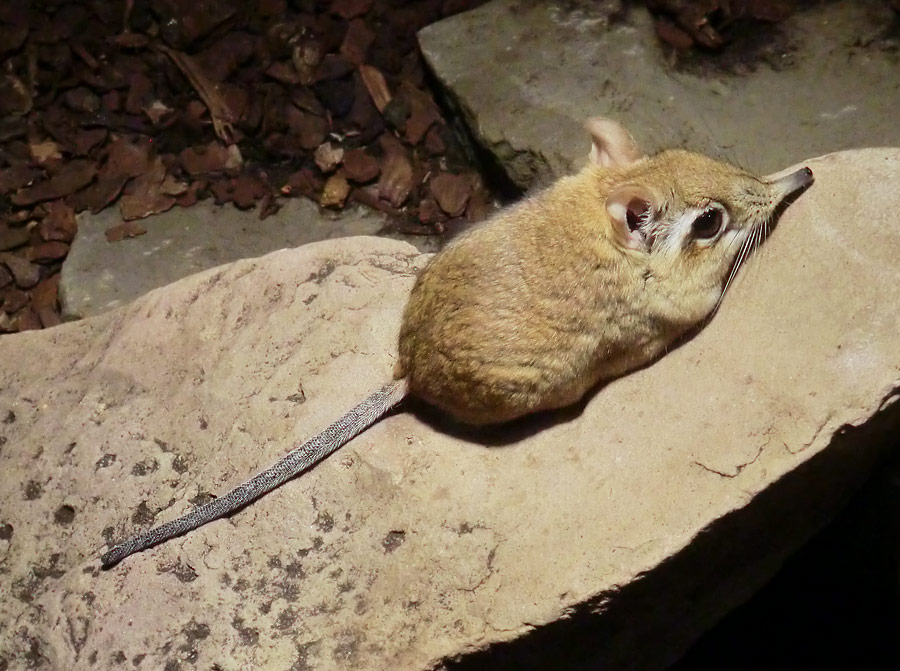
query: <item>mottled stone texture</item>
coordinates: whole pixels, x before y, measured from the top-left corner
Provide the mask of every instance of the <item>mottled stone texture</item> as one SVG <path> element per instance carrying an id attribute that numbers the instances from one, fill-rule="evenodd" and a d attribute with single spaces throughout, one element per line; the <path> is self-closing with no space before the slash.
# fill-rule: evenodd
<path id="1" fill-rule="evenodd" d="M 182 513 L 192 504 L 237 483 L 334 419 L 390 376 L 402 303 L 426 257 L 404 243 L 367 237 L 328 241 L 204 271 L 95 318 L 0 340 L 0 667 L 14 669 L 423 669 L 500 644 L 506 654 L 490 667 L 658 669 L 678 655 L 696 636 L 772 574 L 782 560 L 833 513 L 878 457 L 885 437 L 897 435 L 900 380 L 900 230 L 897 223 L 900 150 L 869 150 L 827 156 L 808 162 L 818 181 L 788 211 L 705 330 L 652 366 L 610 384 L 570 412 L 492 433 L 462 435 L 427 415 L 403 410 L 376 425 L 318 467 L 237 514 L 101 571 L 98 559 L 107 542 Z"/>

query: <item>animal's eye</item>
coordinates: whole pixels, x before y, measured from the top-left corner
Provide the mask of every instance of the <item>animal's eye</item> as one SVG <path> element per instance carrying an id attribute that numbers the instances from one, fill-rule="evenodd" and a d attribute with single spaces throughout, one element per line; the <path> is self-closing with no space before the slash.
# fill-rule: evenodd
<path id="1" fill-rule="evenodd" d="M 692 225 L 692 232 L 695 239 L 709 239 L 715 237 L 721 228 L 723 220 L 723 214 L 721 210 L 717 208 L 709 208 L 698 216 L 694 221 Z"/>

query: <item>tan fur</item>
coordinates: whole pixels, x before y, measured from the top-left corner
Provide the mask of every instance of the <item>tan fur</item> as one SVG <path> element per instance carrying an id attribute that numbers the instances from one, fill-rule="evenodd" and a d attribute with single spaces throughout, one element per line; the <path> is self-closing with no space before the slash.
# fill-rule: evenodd
<path id="1" fill-rule="evenodd" d="M 784 182 L 767 183 L 730 165 L 693 153 L 676 150 L 632 162 L 626 150 L 624 165 L 603 166 L 597 161 L 462 236 L 437 255 L 418 278 L 404 313 L 395 378 L 407 378 L 410 391 L 464 422 L 478 425 L 507 421 L 535 411 L 564 407 L 577 401 L 593 386 L 649 362 L 713 311 L 741 243 L 754 228 L 764 225 L 788 190 Z M 706 208 L 713 200 L 725 206 L 735 230 L 728 244 L 699 245 L 690 243 L 676 249 L 643 250 L 627 248 L 607 208 L 615 193 L 638 193 L 653 202 L 661 232 L 689 207 Z"/>

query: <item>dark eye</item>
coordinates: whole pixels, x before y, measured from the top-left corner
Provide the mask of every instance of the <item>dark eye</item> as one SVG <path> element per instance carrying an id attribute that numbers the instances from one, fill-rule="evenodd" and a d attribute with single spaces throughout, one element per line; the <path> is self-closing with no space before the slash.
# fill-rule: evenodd
<path id="1" fill-rule="evenodd" d="M 710 208 L 699 215 L 694 221 L 692 225 L 692 230 L 693 236 L 697 239 L 709 239 L 714 237 L 719 231 L 722 225 L 723 219 L 722 211 L 716 208 Z"/>

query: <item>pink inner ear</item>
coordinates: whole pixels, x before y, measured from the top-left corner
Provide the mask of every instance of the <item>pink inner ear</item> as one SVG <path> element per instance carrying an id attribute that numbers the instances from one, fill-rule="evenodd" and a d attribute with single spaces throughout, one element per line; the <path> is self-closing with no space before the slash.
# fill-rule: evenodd
<path id="1" fill-rule="evenodd" d="M 646 218 L 649 213 L 650 207 L 650 203 L 645 200 L 635 197 L 629 201 L 626 212 L 626 221 L 628 228 L 632 231 L 636 231 L 640 225 Z"/>
<path id="2" fill-rule="evenodd" d="M 607 210 L 610 216 L 617 237 L 626 248 L 645 251 L 649 249 L 647 233 L 641 229 L 641 224 L 648 220 L 648 215 L 652 210 L 652 204 L 646 199 L 636 195 L 628 189 L 611 194 L 607 202 Z"/>

